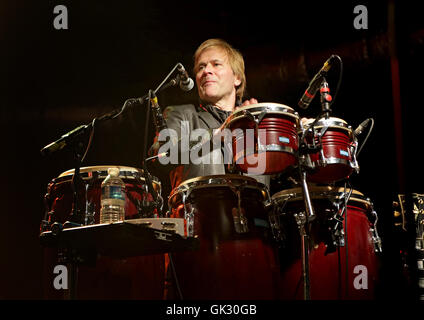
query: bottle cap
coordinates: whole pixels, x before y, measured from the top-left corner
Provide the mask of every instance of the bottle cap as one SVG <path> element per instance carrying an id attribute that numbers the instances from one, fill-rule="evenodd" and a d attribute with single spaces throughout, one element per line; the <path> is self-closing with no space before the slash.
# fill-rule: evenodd
<path id="1" fill-rule="evenodd" d="M 108 168 L 108 174 L 115 177 L 119 176 L 120 171 L 119 168 L 113 167 L 112 168 Z"/>

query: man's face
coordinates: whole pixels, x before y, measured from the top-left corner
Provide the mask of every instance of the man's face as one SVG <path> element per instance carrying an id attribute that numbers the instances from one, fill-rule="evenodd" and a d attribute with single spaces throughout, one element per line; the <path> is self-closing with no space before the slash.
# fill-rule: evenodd
<path id="1" fill-rule="evenodd" d="M 227 106 L 234 105 L 236 94 L 236 86 L 240 85 L 241 81 L 238 77 L 234 75 L 233 71 L 228 61 L 227 55 L 225 51 L 218 47 L 211 47 L 204 50 L 199 56 L 196 62 L 195 68 L 196 76 L 196 82 L 200 99 L 209 103 Z"/>

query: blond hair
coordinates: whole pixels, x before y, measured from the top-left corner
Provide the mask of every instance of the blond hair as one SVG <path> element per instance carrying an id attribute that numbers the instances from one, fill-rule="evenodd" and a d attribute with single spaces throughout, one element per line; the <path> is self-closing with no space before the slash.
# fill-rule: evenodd
<path id="1" fill-rule="evenodd" d="M 221 39 L 208 39 L 201 44 L 197 49 L 194 55 L 194 72 L 197 73 L 197 62 L 200 55 L 203 51 L 211 47 L 216 47 L 220 48 L 224 50 L 227 56 L 229 64 L 235 76 L 239 78 L 241 82 L 239 86 L 237 86 L 236 91 L 236 100 L 241 101 L 243 97 L 246 86 L 246 81 L 244 60 L 242 55 L 237 49 L 233 48 L 230 44 L 225 41 Z"/>

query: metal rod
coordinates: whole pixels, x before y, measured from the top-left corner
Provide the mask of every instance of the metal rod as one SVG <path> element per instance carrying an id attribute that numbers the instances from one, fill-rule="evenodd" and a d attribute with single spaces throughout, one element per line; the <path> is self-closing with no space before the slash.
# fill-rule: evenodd
<path id="1" fill-rule="evenodd" d="M 303 286 L 303 292 L 304 300 L 309 300 L 311 299 L 310 292 L 310 278 L 309 257 L 309 236 L 305 234 L 301 236 L 302 256 L 302 266 Z"/>
<path id="2" fill-rule="evenodd" d="M 302 268 L 303 284 L 303 288 L 304 300 L 311 300 L 310 289 L 310 276 L 309 253 L 309 222 L 315 219 L 315 215 L 313 209 L 310 197 L 306 179 L 306 171 L 301 169 L 301 178 L 303 195 L 305 206 L 306 211 L 306 215 L 299 223 L 301 223 L 300 228 L 301 242 Z"/>
<path id="3" fill-rule="evenodd" d="M 315 216 L 312 204 L 310 198 L 310 196 L 308 186 L 306 180 L 306 171 L 302 170 L 301 175 L 302 188 L 304 201 L 306 211 L 306 215 L 307 221 L 305 222 L 309 222 L 315 219 L 316 216 Z"/>

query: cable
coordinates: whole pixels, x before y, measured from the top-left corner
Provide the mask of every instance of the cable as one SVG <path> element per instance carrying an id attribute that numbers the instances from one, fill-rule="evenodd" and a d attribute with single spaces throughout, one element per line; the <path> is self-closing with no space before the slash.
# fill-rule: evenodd
<path id="1" fill-rule="evenodd" d="M 356 157 L 358 157 L 363 147 L 366 143 L 373 129 L 374 125 L 374 120 L 373 118 L 369 118 L 371 121 L 371 125 L 367 135 L 358 151 L 356 155 Z"/>
<path id="2" fill-rule="evenodd" d="M 128 99 L 124 102 L 124 103 L 121 109 L 117 114 L 113 115 L 110 119 L 114 119 L 121 115 L 125 110 L 127 108 L 128 104 L 133 103 L 137 102 L 136 101 L 136 99 L 132 98 Z"/>
<path id="3" fill-rule="evenodd" d="M 340 68 L 339 77 L 336 88 L 335 92 L 332 98 L 333 98 L 330 104 L 331 107 L 332 105 L 336 99 L 338 93 L 340 88 L 343 75 L 343 63 L 341 57 L 337 55 L 333 55 L 338 59 Z"/>
<path id="4" fill-rule="evenodd" d="M 150 120 L 151 98 L 152 100 L 152 90 L 149 90 L 148 95 L 148 104 L 146 113 L 145 126 L 144 136 L 143 147 L 142 161 L 144 162 L 147 156 L 147 144 Z"/>
<path id="5" fill-rule="evenodd" d="M 90 134 L 89 140 L 84 154 L 81 160 L 81 165 L 85 159 L 85 158 L 92 143 L 93 138 L 95 129 L 95 123 L 97 119 L 95 117 L 92 122 L 92 128 Z"/>

